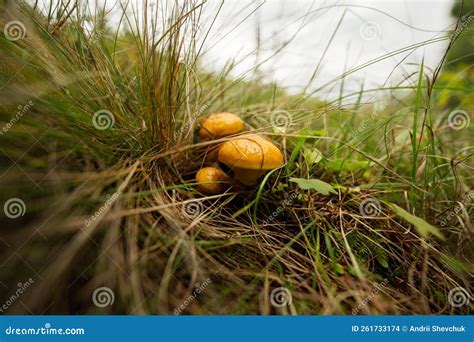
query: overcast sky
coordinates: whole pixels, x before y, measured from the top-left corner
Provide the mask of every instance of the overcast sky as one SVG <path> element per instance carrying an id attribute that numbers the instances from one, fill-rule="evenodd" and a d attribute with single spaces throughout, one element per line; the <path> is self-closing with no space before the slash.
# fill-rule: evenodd
<path id="1" fill-rule="evenodd" d="M 264 1 L 226 0 L 206 41 L 206 54 L 203 60 L 205 67 L 211 70 L 219 70 L 231 59 L 239 61 L 234 73 L 235 77 L 247 73 L 251 78 L 253 67 L 269 58 L 260 68 L 268 82 L 274 81 L 293 92 L 299 92 L 307 86 L 329 43 L 328 49 L 308 90 L 317 90 L 347 71 L 385 54 L 445 35 L 455 22 L 450 13 L 453 0 L 376 0 L 372 1 L 270 0 Z M 433 68 L 438 64 L 447 43 L 440 42 L 427 45 L 394 56 L 374 64 L 348 76 L 345 82 L 345 94 L 359 90 L 363 81 L 365 88 L 378 87 L 386 82 L 388 86 L 396 84 L 418 69 L 423 57 L 427 66 Z M 316 93 L 321 97 L 336 97 L 341 84 L 336 82 L 326 86 Z M 205 8 L 205 16 L 207 25 L 221 1 L 209 0 Z M 260 41 L 259 57 L 255 55 L 258 37 Z M 275 56 L 273 56 L 285 43 L 289 44 Z M 331 37 L 339 23 L 339 28 L 330 44 Z M 415 76 L 404 83 L 416 82 Z"/>
<path id="2" fill-rule="evenodd" d="M 365 89 L 377 88 L 383 85 L 414 84 L 417 79 L 416 73 L 423 58 L 428 69 L 437 67 L 448 41 L 425 44 L 421 43 L 447 35 L 447 30 L 454 28 L 455 19 L 451 17 L 450 10 L 455 0 L 259 0 L 207 0 L 203 8 L 200 39 L 206 38 L 201 61 L 206 69 L 219 72 L 231 59 L 238 62 L 232 74 L 236 77 L 246 76 L 250 78 L 255 76 L 254 66 L 261 63 L 259 69 L 266 82 L 274 82 L 294 93 L 304 90 L 321 98 L 337 98 L 340 90 L 340 76 L 346 71 L 351 70 L 380 57 L 415 44 L 422 44 L 416 49 L 409 49 L 347 75 L 344 84 L 344 94 L 358 92 L 363 83 Z M 121 17 L 115 0 L 91 0 L 88 4 L 92 7 L 97 6 L 115 7 L 110 14 L 110 26 L 117 25 Z M 130 0 L 128 13 L 141 13 L 145 2 L 141 0 Z M 171 8 L 175 0 L 158 0 L 159 8 Z M 149 8 L 156 6 L 157 0 L 148 0 Z M 43 0 L 45 5 L 58 0 Z M 212 29 L 206 36 L 206 32 L 213 21 Z M 257 41 L 261 47 L 256 54 Z M 219 15 L 215 16 L 220 7 Z"/>

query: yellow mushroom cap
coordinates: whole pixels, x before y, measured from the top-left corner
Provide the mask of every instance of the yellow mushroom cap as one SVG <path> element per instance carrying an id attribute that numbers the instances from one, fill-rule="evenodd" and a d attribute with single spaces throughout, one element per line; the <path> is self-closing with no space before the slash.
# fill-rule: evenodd
<path id="1" fill-rule="evenodd" d="M 257 134 L 249 134 L 224 142 L 220 148 L 218 155 L 219 161 L 232 168 L 240 168 L 256 170 L 268 170 L 280 167 L 283 163 L 283 156 L 279 148 L 269 140 Z"/>
<path id="2" fill-rule="evenodd" d="M 226 112 L 212 114 L 206 118 L 201 122 L 201 127 L 199 131 L 199 136 L 203 139 L 208 140 L 221 138 L 230 135 L 235 134 L 243 130 L 244 126 L 244 123 L 241 118 L 234 114 Z"/>
<path id="3" fill-rule="evenodd" d="M 203 193 L 208 194 L 217 194 L 222 193 L 225 189 L 229 187 L 230 180 L 226 173 L 219 169 L 214 167 L 204 167 L 197 172 L 196 177 L 196 181 L 199 183 L 203 183 L 198 185 L 198 190 Z"/>
<path id="4" fill-rule="evenodd" d="M 249 185 L 254 184 L 261 175 L 266 171 L 280 167 L 283 163 L 283 155 L 279 148 L 269 140 L 257 134 L 250 134 L 230 140 L 223 143 L 219 150 L 218 157 L 219 161 L 225 164 L 234 170 L 235 178 L 242 183 Z"/>

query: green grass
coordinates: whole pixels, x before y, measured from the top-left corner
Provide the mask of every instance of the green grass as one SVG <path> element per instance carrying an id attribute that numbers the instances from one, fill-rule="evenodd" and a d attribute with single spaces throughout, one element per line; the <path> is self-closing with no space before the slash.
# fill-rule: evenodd
<path id="1" fill-rule="evenodd" d="M 105 12 L 89 13 L 90 9 L 82 3 L 74 9 L 59 6 L 46 14 L 25 5 L 2 5 L 2 28 L 13 19 L 24 23 L 27 35 L 15 42 L 0 34 L 1 58 L 0 124 L 3 128 L 17 116 L 10 128 L 0 136 L 2 203 L 13 197 L 25 202 L 26 215 L 14 219 L 1 216 L 2 284 L 6 286 L 1 302 L 10 297 L 17 284 L 33 277 L 34 285 L 8 309 L 8 313 L 172 314 L 208 277 L 212 282 L 183 310 L 182 314 L 472 314 L 472 303 L 456 309 L 448 303 L 448 291 L 461 286 L 472 293 L 472 203 L 463 197 L 473 189 L 473 124 L 457 131 L 448 127 L 448 114 L 458 107 L 472 114 L 472 85 L 460 83 L 449 63 L 439 77 L 421 63 L 418 74 L 410 76 L 411 86 L 369 89 L 323 102 L 310 93 L 290 95 L 277 85 L 229 77 L 234 64 L 213 75 L 200 67 L 202 48 L 194 41 L 183 40 L 197 31 L 203 5 L 192 2 L 183 7 L 169 7 L 168 17 L 158 11 L 156 27 L 148 16 L 148 34 L 137 29 L 140 14 L 122 16 L 127 34 L 108 26 Z M 203 197 L 195 189 L 194 173 L 204 164 L 204 157 L 217 142 L 202 142 L 195 135 L 200 120 L 211 112 L 234 111 L 246 122 L 246 130 L 264 134 L 284 150 L 285 166 L 264 176 L 256 187 L 233 189 L 221 195 Z M 450 39 L 448 35 L 389 53 L 348 71 L 325 86 L 340 81 L 355 71 L 394 55 L 431 43 Z M 98 309 L 90 299 L 94 290 L 103 285 L 114 290 L 114 304 Z M 282 286 L 291 290 L 292 304 L 280 308 L 270 304 L 271 290 Z M 364 102 L 368 93 L 385 93 L 383 109 Z M 102 110 L 113 125 L 100 131 L 101 120 L 93 123 L 94 114 Z M 361 213 L 359 207 L 368 201 L 381 206 L 371 215 Z M 274 124 L 277 114 L 290 123 L 286 128 Z M 472 81 L 472 65 L 461 68 L 463 75 Z M 18 108 L 32 101 L 26 113 L 18 117 Z M 377 288 L 381 288 L 368 304 L 358 308 Z M 94 27 L 90 35 L 84 31 L 86 21 Z M 451 213 L 455 213 L 442 227 L 440 223 Z"/>

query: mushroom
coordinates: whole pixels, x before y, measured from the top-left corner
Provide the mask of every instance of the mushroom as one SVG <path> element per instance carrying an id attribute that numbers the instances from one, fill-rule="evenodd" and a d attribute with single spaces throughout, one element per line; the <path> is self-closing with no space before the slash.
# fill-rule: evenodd
<path id="1" fill-rule="evenodd" d="M 279 148 L 269 140 L 257 134 L 250 134 L 226 141 L 220 147 L 218 155 L 218 160 L 232 169 L 233 169 L 236 180 L 245 185 L 252 185 L 256 183 L 259 177 L 269 170 L 281 167 L 283 163 L 283 155 Z"/>
<path id="2" fill-rule="evenodd" d="M 209 140 L 221 138 L 230 135 L 238 133 L 244 129 L 244 123 L 241 118 L 234 114 L 226 112 L 212 114 L 206 118 L 201 122 L 201 127 L 199 131 L 199 136 L 205 140 Z"/>
<path id="3" fill-rule="evenodd" d="M 211 195 L 218 194 L 224 192 L 228 188 L 230 184 L 230 180 L 226 173 L 218 168 L 214 167 L 204 167 L 199 170 L 196 175 L 196 181 L 199 183 L 197 187 L 200 192 Z"/>

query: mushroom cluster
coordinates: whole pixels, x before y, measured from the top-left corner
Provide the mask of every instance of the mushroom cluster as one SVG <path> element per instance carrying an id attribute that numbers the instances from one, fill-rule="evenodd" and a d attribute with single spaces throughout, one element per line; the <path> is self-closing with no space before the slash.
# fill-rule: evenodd
<path id="1" fill-rule="evenodd" d="M 196 175 L 196 180 L 199 184 L 197 189 L 202 193 L 210 195 L 222 193 L 231 186 L 232 182 L 230 177 L 219 167 L 217 161 L 223 164 L 233 171 L 235 181 L 244 186 L 254 185 L 261 176 L 270 170 L 281 167 L 283 163 L 283 155 L 279 148 L 272 142 L 261 135 L 255 134 L 248 134 L 229 139 L 215 148 L 207 160 L 214 164 L 213 166 L 207 166 L 199 170 Z M 199 130 L 199 135 L 202 140 L 209 140 L 218 139 L 241 132 L 244 127 L 243 121 L 235 114 L 225 112 L 210 115 L 201 122 L 201 126 Z"/>

